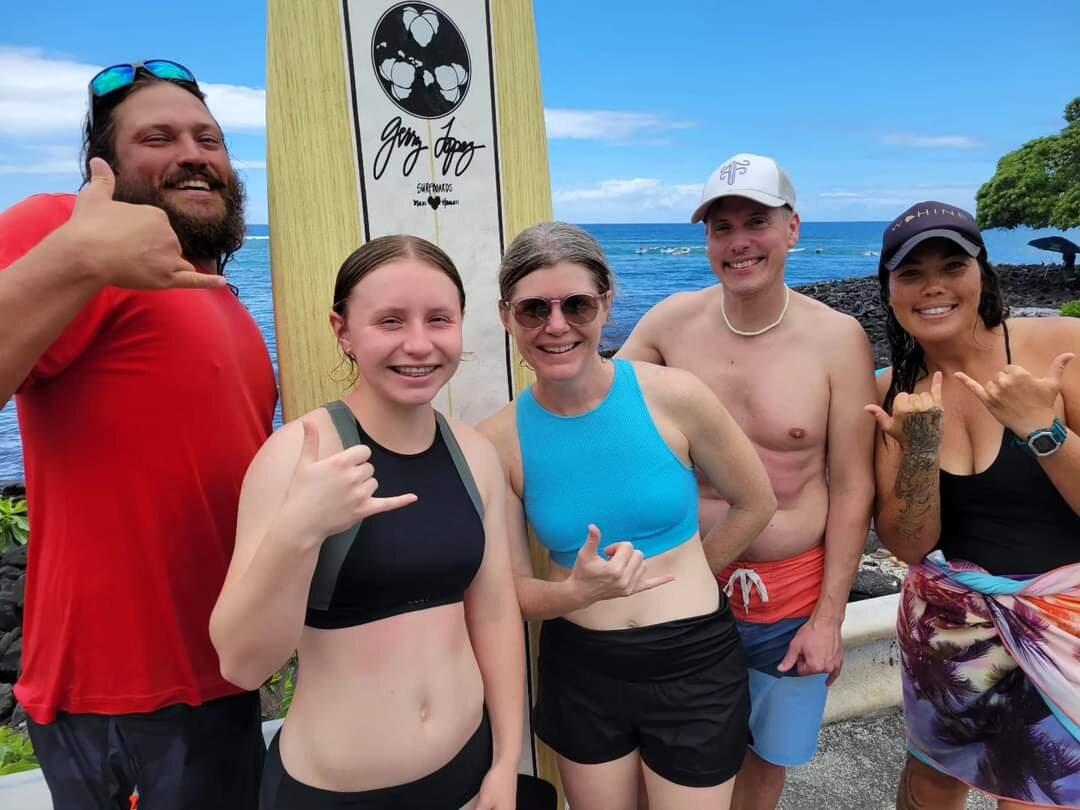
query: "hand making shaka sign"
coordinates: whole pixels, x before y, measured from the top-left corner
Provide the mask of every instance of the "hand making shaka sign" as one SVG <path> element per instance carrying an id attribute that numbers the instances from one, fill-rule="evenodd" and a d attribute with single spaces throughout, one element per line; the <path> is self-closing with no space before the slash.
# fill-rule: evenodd
<path id="1" fill-rule="evenodd" d="M 891 415 L 878 405 L 872 404 L 865 406 L 865 410 L 873 415 L 882 431 L 897 441 L 904 450 L 936 454 L 940 448 L 943 426 L 942 383 L 942 373 L 938 371 L 933 375 L 929 392 L 898 393 L 893 401 Z"/>
<path id="2" fill-rule="evenodd" d="M 301 421 L 303 429 L 303 445 L 286 494 L 284 507 L 312 531 L 304 540 L 320 545 L 326 538 L 350 528 L 366 517 L 407 506 L 417 500 L 417 496 L 411 493 L 388 497 L 376 497 L 374 493 L 378 486 L 373 465 L 369 461 L 371 453 L 369 446 L 358 444 L 319 459 L 319 429 L 313 419 L 306 417 Z"/>
<path id="3" fill-rule="evenodd" d="M 978 398 L 997 421 L 1021 438 L 1046 426 L 1055 418 L 1054 404 L 1061 393 L 1065 368 L 1074 357 L 1075 353 L 1067 352 L 1059 355 L 1052 361 L 1045 377 L 1037 377 L 1021 366 L 1013 364 L 1007 365 L 986 383 L 981 384 L 962 372 L 955 372 L 953 376 L 964 385 Z"/>

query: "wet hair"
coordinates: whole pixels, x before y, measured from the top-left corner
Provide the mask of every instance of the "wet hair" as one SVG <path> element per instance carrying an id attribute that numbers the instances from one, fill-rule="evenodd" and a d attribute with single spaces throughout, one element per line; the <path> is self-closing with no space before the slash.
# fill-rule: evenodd
<path id="1" fill-rule="evenodd" d="M 117 167 L 115 136 L 115 109 L 132 94 L 148 86 L 159 83 L 165 83 L 175 85 L 186 90 L 205 104 L 205 95 L 195 83 L 185 81 L 160 79 L 142 68 L 138 68 L 133 83 L 101 97 L 91 96 L 90 101 L 93 112 L 92 118 L 89 109 L 84 122 L 81 167 L 84 184 L 89 182 L 91 176 L 90 167 L 90 160 L 95 157 L 103 158 L 115 171 Z"/>
<path id="2" fill-rule="evenodd" d="M 516 236 L 504 254 L 498 276 L 500 299 L 508 301 L 516 284 L 529 274 L 540 269 L 552 267 L 562 262 L 582 265 L 590 272 L 601 295 L 614 290 L 616 285 L 615 276 L 598 242 L 579 226 L 558 222 L 546 222 L 527 228 Z"/>
<path id="3" fill-rule="evenodd" d="M 917 382 L 927 375 L 924 349 L 901 325 L 890 306 L 889 283 L 891 273 L 885 266 L 886 257 L 882 255 L 878 271 L 880 298 L 886 317 L 886 336 L 889 344 L 892 373 L 891 381 L 882 406 L 885 411 L 890 412 L 897 393 L 912 393 Z M 976 258 L 980 270 L 981 288 L 978 313 L 985 326 L 990 329 L 1000 326 L 1008 315 L 1008 309 L 997 273 L 988 259 L 985 245 Z M 950 241 L 962 255 L 969 255 Z"/>
<path id="4" fill-rule="evenodd" d="M 403 258 L 410 258 L 430 265 L 448 277 L 457 289 L 461 308 L 464 312 L 466 299 L 465 289 L 459 273 L 450 257 L 438 246 L 420 237 L 399 234 L 380 237 L 370 240 L 347 257 L 338 271 L 334 290 L 333 311 L 344 318 L 348 299 L 356 285 L 371 272 L 388 263 Z"/>

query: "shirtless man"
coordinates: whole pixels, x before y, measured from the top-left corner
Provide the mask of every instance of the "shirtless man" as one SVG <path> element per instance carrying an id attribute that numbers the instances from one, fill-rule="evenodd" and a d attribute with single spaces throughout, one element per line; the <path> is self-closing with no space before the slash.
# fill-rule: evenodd
<path id="1" fill-rule="evenodd" d="M 774 518 L 739 560 L 727 560 L 715 570 L 731 601 L 748 655 L 752 701 L 751 728 L 754 740 L 737 778 L 732 810 L 774 810 L 782 793 L 786 768 L 806 764 L 815 752 L 827 694 L 843 663 L 841 631 L 848 595 L 865 542 L 874 490 L 872 465 L 874 425 L 863 413 L 862 404 L 875 394 L 871 348 L 858 322 L 786 287 L 784 275 L 787 252 L 798 242 L 800 223 L 791 179 L 773 159 L 739 153 L 711 174 L 691 222 L 704 222 L 708 257 L 720 283 L 704 290 L 676 294 L 655 306 L 637 325 L 617 356 L 678 367 L 692 371 L 714 390 L 754 444 L 769 473 L 779 507 Z M 709 486 L 700 484 L 700 518 L 703 537 L 728 508 Z"/>

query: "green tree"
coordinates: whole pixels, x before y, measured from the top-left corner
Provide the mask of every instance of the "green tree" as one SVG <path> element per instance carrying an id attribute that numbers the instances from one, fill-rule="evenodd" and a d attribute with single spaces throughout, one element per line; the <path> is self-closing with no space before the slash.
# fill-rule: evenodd
<path id="1" fill-rule="evenodd" d="M 1019 226 L 1067 229 L 1080 227 L 1080 96 L 1069 103 L 1065 109 L 1066 126 L 1059 134 L 1035 139 L 1001 158 L 994 176 L 980 188 L 976 196 L 978 225 L 983 229 L 999 227 L 1012 228 Z"/>

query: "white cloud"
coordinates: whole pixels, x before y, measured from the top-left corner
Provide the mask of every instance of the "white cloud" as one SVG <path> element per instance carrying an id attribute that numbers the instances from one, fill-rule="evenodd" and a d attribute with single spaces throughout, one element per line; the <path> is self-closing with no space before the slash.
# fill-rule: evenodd
<path id="1" fill-rule="evenodd" d="M 266 160 L 233 160 L 232 164 L 235 169 L 242 170 L 266 170 Z"/>
<path id="2" fill-rule="evenodd" d="M 41 135 L 52 133 L 77 133 L 81 127 L 87 104 L 87 83 L 101 67 L 47 56 L 40 49 L 0 46 L 0 135 L 16 136 Z M 199 83 L 207 95 L 208 104 L 225 131 L 259 131 L 265 127 L 265 90 L 226 84 Z"/>
<path id="3" fill-rule="evenodd" d="M 686 200 L 699 198 L 701 193 L 701 185 L 689 184 L 667 184 L 655 178 L 634 178 L 632 179 L 614 179 L 601 181 L 592 186 L 580 188 L 553 190 L 553 200 L 558 203 L 593 202 L 615 201 L 631 198 L 649 207 L 670 207 L 684 204 Z"/>
<path id="4" fill-rule="evenodd" d="M 891 133 L 881 137 L 881 142 L 887 145 L 891 145 L 916 148 L 953 149 L 974 149 L 983 146 L 975 137 L 964 135 L 940 135 L 936 136 L 916 135 L 905 133 Z"/>
<path id="5" fill-rule="evenodd" d="M 70 145 L 36 144 L 27 147 L 13 158 L 0 159 L 0 175 L 24 174 L 28 175 L 47 174 L 78 174 L 79 158 L 79 148 Z"/>
<path id="6" fill-rule="evenodd" d="M 928 183 L 900 186 L 856 187 L 838 188 L 817 192 L 809 190 L 804 196 L 799 210 L 805 220 L 829 219 L 864 219 L 887 220 L 914 203 L 923 200 L 939 200 L 974 211 L 978 184 L 964 183 Z"/>
<path id="7" fill-rule="evenodd" d="M 606 141 L 625 141 L 642 136 L 654 136 L 659 132 L 675 129 L 686 129 L 696 125 L 692 122 L 667 120 L 654 114 L 596 110 L 550 109 L 545 109 L 546 130 L 549 139 L 599 140 Z"/>
<path id="8" fill-rule="evenodd" d="M 223 130 L 227 133 L 231 131 L 260 131 L 265 129 L 265 90 L 236 85 L 199 83 L 207 97 L 207 105 L 217 119 Z"/>
<path id="9" fill-rule="evenodd" d="M 102 67 L 50 56 L 40 49 L 0 46 L 0 135 L 20 136 L 79 131 L 86 109 L 88 80 Z M 693 127 L 694 122 L 670 120 L 656 114 L 604 110 L 546 109 L 545 114 L 548 138 L 626 142 L 633 139 L 655 139 L 657 135 L 668 131 Z M 237 85 L 200 82 L 210 108 L 226 131 L 262 131 L 265 127 L 265 90 Z"/>
<path id="10" fill-rule="evenodd" d="M 604 179 L 590 186 L 553 189 L 553 199 L 559 219 L 576 222 L 639 222 L 680 221 L 687 218 L 700 199 L 702 185 L 669 183 L 655 178 Z"/>

